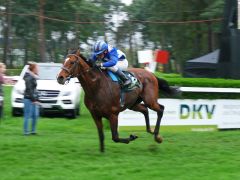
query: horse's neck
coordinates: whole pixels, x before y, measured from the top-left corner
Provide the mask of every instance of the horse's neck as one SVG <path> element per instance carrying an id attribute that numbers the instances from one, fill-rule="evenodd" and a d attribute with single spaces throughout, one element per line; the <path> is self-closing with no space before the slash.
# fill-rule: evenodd
<path id="1" fill-rule="evenodd" d="M 78 77 L 79 81 L 81 84 L 86 94 L 89 94 L 90 96 L 96 94 L 96 90 L 100 87 L 98 86 L 104 82 L 101 81 L 103 81 L 101 72 L 97 70 L 92 68 L 85 62 L 81 62 L 80 66 L 79 71 L 80 72 Z"/>

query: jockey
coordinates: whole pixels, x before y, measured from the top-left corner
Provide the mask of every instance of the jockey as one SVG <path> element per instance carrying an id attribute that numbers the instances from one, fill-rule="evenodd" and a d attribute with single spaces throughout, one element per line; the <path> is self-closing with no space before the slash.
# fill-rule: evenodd
<path id="1" fill-rule="evenodd" d="M 113 47 L 103 41 L 98 41 L 94 44 L 93 49 L 93 54 L 91 58 L 91 60 L 95 62 L 98 60 L 100 60 L 95 64 L 99 67 L 103 69 L 107 69 L 117 74 L 122 81 L 123 82 L 123 86 L 128 86 L 131 82 L 130 78 L 129 78 L 121 71 L 123 70 L 127 70 L 128 66 L 128 62 L 124 53 L 116 48 Z"/>

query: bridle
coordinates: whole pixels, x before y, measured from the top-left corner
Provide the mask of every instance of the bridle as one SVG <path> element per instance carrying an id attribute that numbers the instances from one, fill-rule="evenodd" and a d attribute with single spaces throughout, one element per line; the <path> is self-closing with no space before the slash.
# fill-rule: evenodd
<path id="1" fill-rule="evenodd" d="M 69 74 L 66 79 L 65 84 L 69 83 L 70 79 L 74 77 L 74 76 L 73 74 L 76 69 L 77 68 L 78 68 L 81 58 L 82 57 L 80 57 L 75 54 L 69 54 L 65 57 L 68 58 L 69 56 L 73 56 L 77 58 L 76 60 L 71 62 L 72 65 L 73 63 L 73 66 L 69 69 L 63 66 L 60 68 L 62 69 L 68 73 Z M 86 70 L 82 71 L 82 73 L 87 73 L 91 70 L 89 69 L 93 69 L 95 68 L 99 70 L 101 72 L 102 72 L 101 68 L 97 67 L 98 66 L 94 66 Z M 107 81 L 108 88 L 110 89 L 111 96 L 113 96 L 112 88 L 110 86 L 109 81 Z M 79 72 L 76 76 L 75 74 L 75 77 L 81 76 L 80 75 L 80 74 Z"/>
<path id="2" fill-rule="evenodd" d="M 90 71 L 92 70 L 90 69 L 97 69 L 102 72 L 101 68 L 100 68 L 95 65 L 92 67 L 88 67 L 90 68 L 80 71 L 82 72 L 75 75 L 74 74 L 74 73 L 79 66 L 80 64 L 81 56 L 79 56 L 75 54 L 69 54 L 65 57 L 68 58 L 69 56 L 73 56 L 77 58 L 76 60 L 71 62 L 72 65 L 71 68 L 67 68 L 63 66 L 60 68 L 62 69 L 68 73 L 69 74 L 66 78 L 66 83 L 69 83 L 70 79 L 74 77 L 78 77 L 82 74 L 87 73 Z"/>
<path id="3" fill-rule="evenodd" d="M 63 66 L 60 68 L 62 69 L 68 73 L 69 74 L 66 79 L 67 84 L 70 80 L 70 79 L 74 77 L 74 75 L 75 74 L 73 74 L 78 67 L 79 65 L 80 59 L 81 61 L 80 57 L 75 54 L 69 54 L 65 57 L 73 56 L 77 58 L 75 61 L 74 61 L 70 63 L 74 65 L 69 69 Z M 77 77 L 80 75 L 78 74 L 76 75 L 75 76 Z"/>

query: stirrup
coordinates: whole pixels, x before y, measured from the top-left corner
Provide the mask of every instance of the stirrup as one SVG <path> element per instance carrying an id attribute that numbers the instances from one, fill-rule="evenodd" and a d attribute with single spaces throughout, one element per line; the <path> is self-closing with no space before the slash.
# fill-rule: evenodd
<path id="1" fill-rule="evenodd" d="M 131 80 L 129 79 L 127 80 L 123 83 L 123 85 L 124 87 L 130 85 L 131 84 Z"/>

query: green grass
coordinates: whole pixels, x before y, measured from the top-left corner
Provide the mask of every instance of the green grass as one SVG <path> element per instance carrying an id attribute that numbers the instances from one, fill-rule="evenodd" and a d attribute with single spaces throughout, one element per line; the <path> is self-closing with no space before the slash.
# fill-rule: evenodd
<path id="1" fill-rule="evenodd" d="M 0 179 L 15 180 L 43 180 L 48 179 L 52 180 L 85 179 L 119 179 L 123 180 L 128 179 L 134 180 L 143 179 L 181 179 L 185 180 L 202 179 L 240 179 L 240 131 L 229 131 L 191 132 L 192 127 L 163 127 L 161 133 L 164 138 L 163 144 L 158 144 L 153 141 L 153 137 L 145 132 L 143 127 L 124 127 L 120 128 L 120 135 L 123 137 L 129 136 L 130 133 L 136 133 L 140 138 L 128 145 L 115 143 L 111 141 L 111 134 L 108 128 L 105 129 L 105 137 L 106 153 L 99 153 L 98 138 L 95 126 L 87 110 L 82 107 L 82 115 L 76 120 L 70 120 L 62 118 L 39 118 L 38 129 L 39 135 L 26 137 L 22 135 L 22 117 L 14 118 L 10 116 L 9 95 L 11 89 L 7 86 L 5 94 L 6 103 L 5 106 L 5 117 L 0 126 Z"/>

